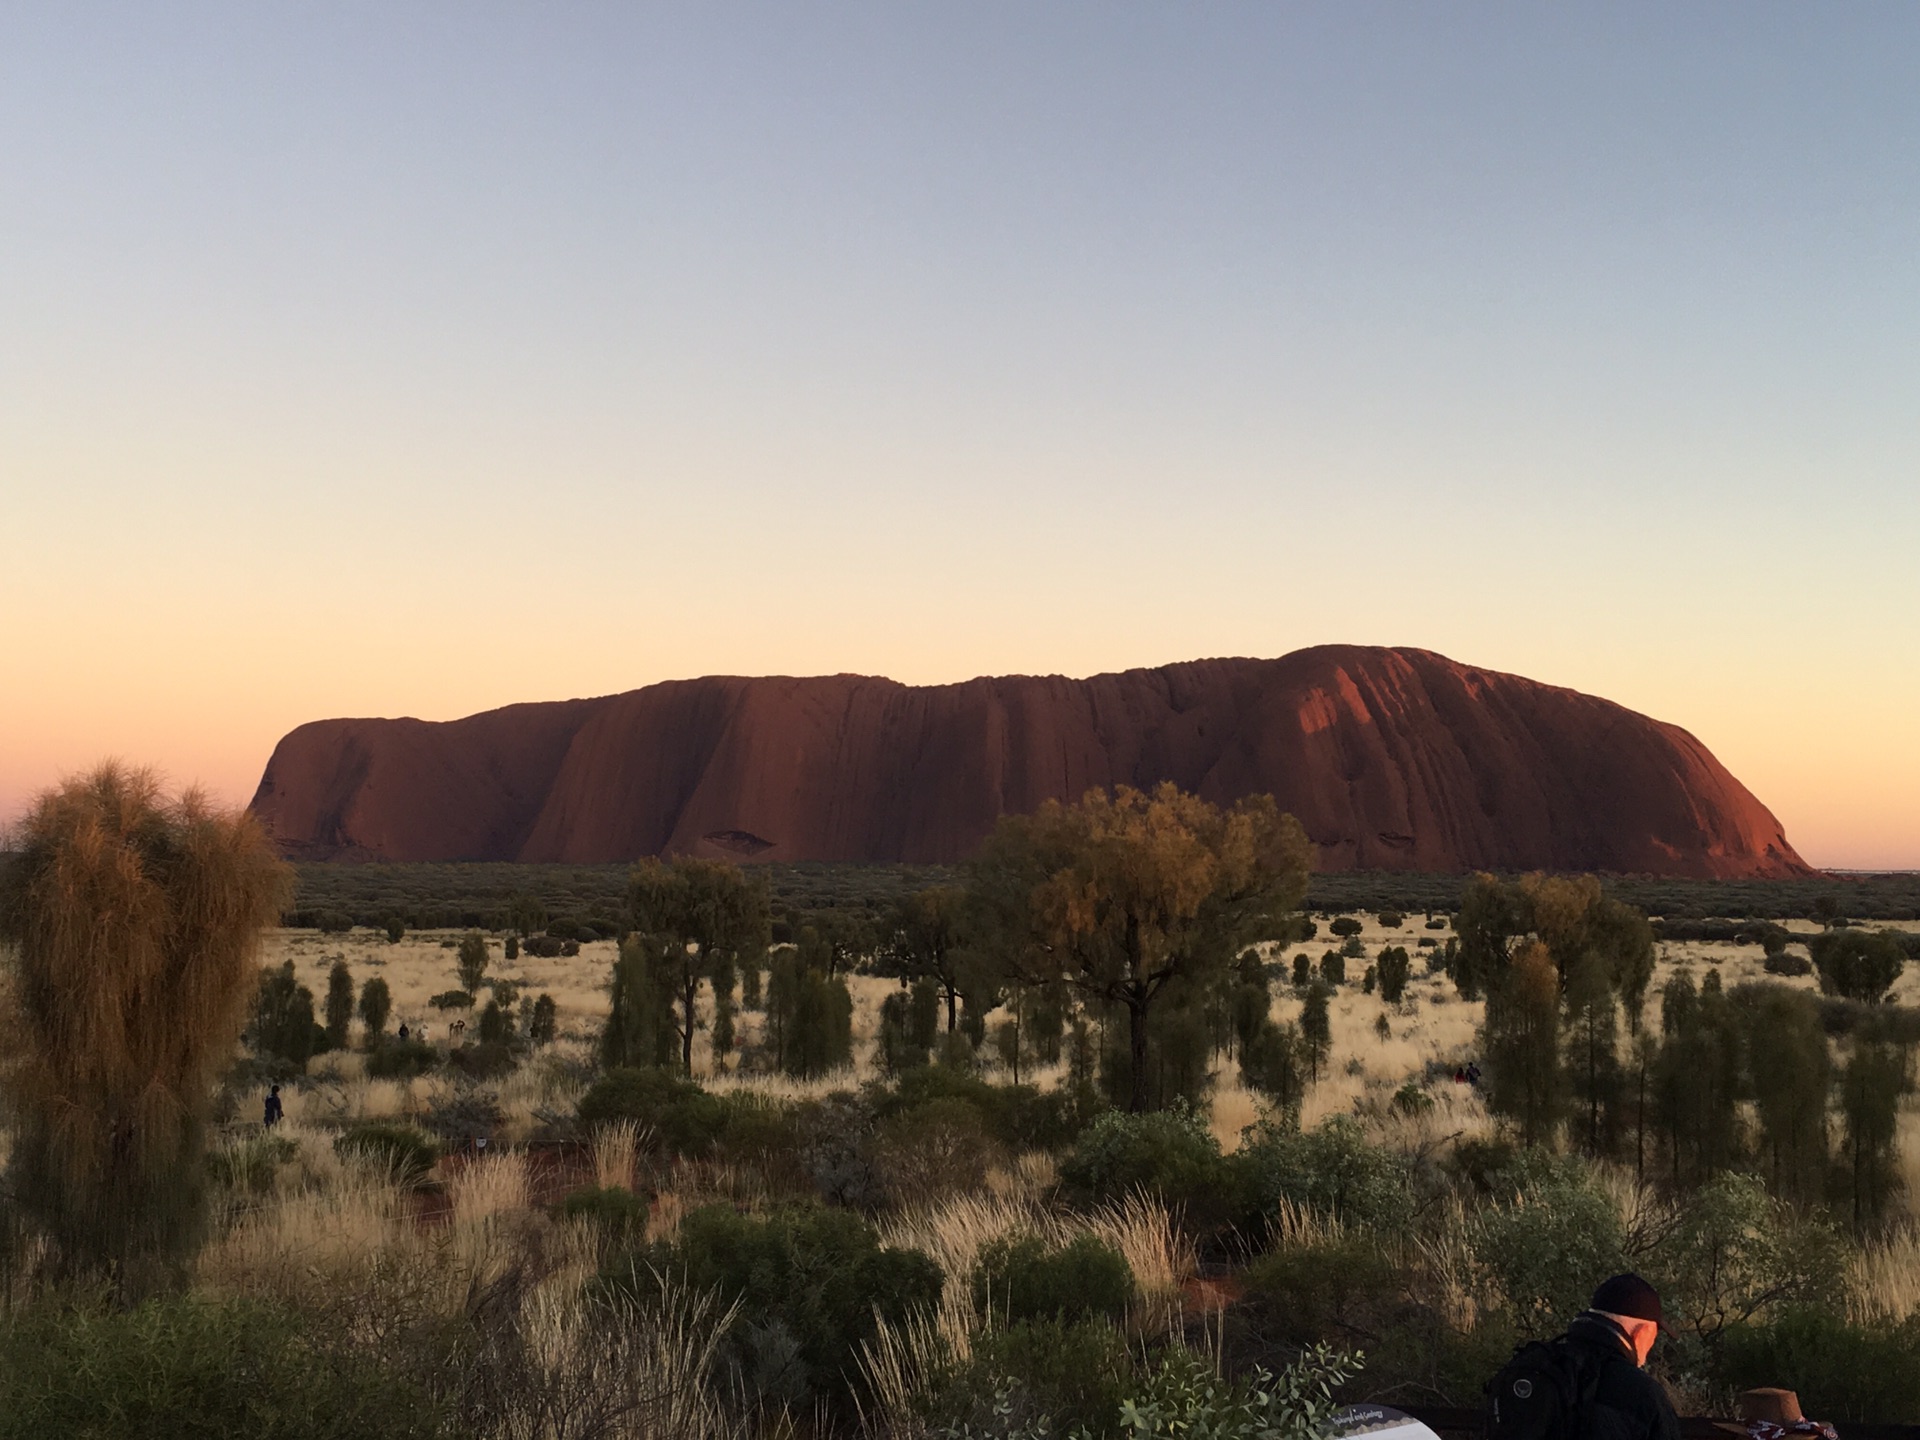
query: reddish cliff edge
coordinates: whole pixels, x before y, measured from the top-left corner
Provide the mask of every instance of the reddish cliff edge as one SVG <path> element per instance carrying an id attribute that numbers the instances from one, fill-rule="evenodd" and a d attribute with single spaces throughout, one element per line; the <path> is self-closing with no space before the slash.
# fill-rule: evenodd
<path id="1" fill-rule="evenodd" d="M 251 804 L 291 858 L 611 863 L 661 851 L 779 860 L 950 862 L 966 856 L 1000 816 L 1102 786 L 1171 781 L 1218 802 L 1265 791 L 1302 820 L 1326 869 L 1553 869 L 1725 878 L 1808 874 L 1773 815 L 1690 734 L 1595 697 L 1461 664 L 1421 650 L 1325 645 L 1272 660 L 1209 660 L 1079 679 L 1010 676 L 923 688 L 862 676 L 693 679 L 590 700 L 518 705 L 453 721 L 342 719 L 303 724 L 278 743 Z"/>

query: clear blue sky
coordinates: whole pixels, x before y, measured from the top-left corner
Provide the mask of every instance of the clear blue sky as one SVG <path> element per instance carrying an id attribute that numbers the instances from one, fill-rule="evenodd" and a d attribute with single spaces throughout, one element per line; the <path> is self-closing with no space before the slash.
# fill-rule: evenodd
<path id="1" fill-rule="evenodd" d="M 923 5 L 8 5 L 0 32 L 0 606 L 10 623 L 0 717 L 0 815 L 60 772 L 114 751 L 244 799 L 280 732 L 323 714 L 456 714 L 692 674 L 863 670 L 924 682 L 1015 670 L 1077 673 L 1334 641 L 1413 644 L 1600 693 L 1694 730 L 1776 811 L 1812 860 L 1920 866 L 1920 9 L 1910 6 Z"/>

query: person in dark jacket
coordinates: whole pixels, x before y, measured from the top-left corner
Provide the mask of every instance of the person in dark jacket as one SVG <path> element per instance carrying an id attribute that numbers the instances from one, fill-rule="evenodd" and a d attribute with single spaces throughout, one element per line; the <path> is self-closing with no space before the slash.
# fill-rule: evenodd
<path id="1" fill-rule="evenodd" d="M 1589 1308 L 1574 1319 L 1566 1334 L 1567 1343 L 1586 1352 L 1598 1368 L 1592 1409 L 1584 1434 L 1587 1440 L 1680 1440 L 1679 1422 L 1663 1387 L 1643 1369 L 1665 1318 L 1659 1295 L 1649 1283 L 1635 1273 L 1608 1278 L 1594 1293 Z"/>
<path id="2" fill-rule="evenodd" d="M 274 1083 L 265 1099 L 263 1121 L 266 1127 L 271 1128 L 283 1118 L 283 1105 L 280 1095 L 280 1086 Z"/>

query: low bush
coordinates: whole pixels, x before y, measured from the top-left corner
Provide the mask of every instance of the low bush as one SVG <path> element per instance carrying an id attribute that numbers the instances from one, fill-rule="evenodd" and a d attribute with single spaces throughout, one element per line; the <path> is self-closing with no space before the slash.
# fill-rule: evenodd
<path id="1" fill-rule="evenodd" d="M 247 1302 L 167 1297 L 131 1309 L 102 1311 L 48 1302 L 10 1311 L 0 1323 L 0 1440 L 48 1440 L 52 1437 L 108 1437 L 135 1440 L 396 1440 L 453 1435 L 452 1419 L 407 1370 L 333 1347 L 297 1315 Z"/>
<path id="2" fill-rule="evenodd" d="M 1061 1166 L 1062 1181 L 1085 1197 L 1098 1200 L 1116 1199 L 1140 1190 L 1175 1204 L 1194 1202 L 1218 1193 L 1225 1173 L 1218 1143 L 1200 1115 L 1184 1106 L 1169 1110 L 1136 1114 L 1112 1110 L 1101 1115 L 1085 1131 Z"/>
<path id="3" fill-rule="evenodd" d="M 1134 1295 L 1134 1279 L 1124 1256 L 1092 1234 L 1082 1234 L 1060 1249 L 1051 1249 L 1038 1237 L 1029 1235 L 1000 1239 L 983 1248 L 970 1280 L 976 1306 L 1000 1321 L 1056 1320 L 1067 1322 L 1100 1318 L 1121 1320 Z"/>
<path id="4" fill-rule="evenodd" d="M 209 1152 L 207 1162 L 210 1177 L 218 1184 L 231 1191 L 250 1196 L 260 1196 L 270 1191 L 277 1168 L 296 1157 L 299 1146 L 294 1140 L 271 1132 L 256 1132 Z"/>
<path id="5" fill-rule="evenodd" d="M 552 936 L 540 935 L 530 935 L 522 939 L 520 949 L 525 955 L 541 958 L 556 958 L 562 954 L 566 942 Z"/>
<path id="6" fill-rule="evenodd" d="M 1254 1223 L 1273 1220 L 1284 1203 L 1332 1216 L 1346 1222 L 1389 1230 L 1405 1224 L 1413 1208 L 1412 1177 L 1408 1161 L 1399 1154 L 1369 1143 L 1358 1121 L 1349 1116 L 1333 1116 L 1309 1132 L 1270 1119 L 1252 1128 L 1229 1162 L 1245 1220 Z"/>
<path id="7" fill-rule="evenodd" d="M 460 1009 L 470 1009 L 476 1004 L 474 995 L 464 990 L 451 990 L 434 994 L 428 1003 L 435 1008 L 443 1010 Z"/>
<path id="8" fill-rule="evenodd" d="M 1334 919 L 1329 926 L 1330 932 L 1335 936 L 1343 939 L 1360 935 L 1363 929 L 1363 922 L 1356 918 L 1343 915 Z"/>
<path id="9" fill-rule="evenodd" d="M 983 1331 L 974 1338 L 969 1360 L 953 1368 L 934 1391 L 929 1433 L 940 1440 L 981 1437 L 1109 1436 L 1117 1432 L 1122 1404 L 1132 1388 L 1134 1368 L 1123 1333 L 1103 1320 L 1075 1322 L 1035 1320 Z"/>
<path id="10" fill-rule="evenodd" d="M 662 1281 L 716 1293 L 723 1304 L 740 1304 L 740 1318 L 728 1333 L 727 1346 L 737 1382 L 753 1397 L 798 1402 L 810 1396 L 845 1397 L 856 1378 L 858 1346 L 875 1335 L 877 1318 L 898 1325 L 912 1312 L 936 1305 L 943 1285 L 939 1265 L 919 1251 L 882 1248 L 872 1227 L 852 1212 L 809 1205 L 783 1208 L 763 1216 L 746 1216 L 727 1206 L 707 1206 L 684 1217 L 674 1241 L 641 1247 L 618 1256 L 602 1271 L 603 1283 L 644 1303 L 654 1298 Z"/>
<path id="11" fill-rule="evenodd" d="M 1346 1343 L 1380 1333 L 1383 1318 L 1399 1303 L 1403 1266 L 1373 1235 L 1352 1231 L 1326 1241 L 1284 1245 L 1256 1259 L 1245 1274 L 1246 1293 L 1286 1344 Z"/>
<path id="12" fill-rule="evenodd" d="M 410 1126 L 380 1122 L 368 1122 L 352 1126 L 335 1139 L 334 1148 L 340 1156 L 366 1159 L 384 1167 L 402 1184 L 416 1184 L 425 1179 L 439 1158 L 439 1148 L 431 1138 Z"/>
<path id="13" fill-rule="evenodd" d="M 459 1046 L 449 1051 L 447 1057 L 448 1066 L 458 1073 L 476 1079 L 496 1079 L 509 1073 L 517 1066 L 518 1058 L 511 1046 L 501 1040 L 484 1040 L 477 1044 Z"/>
<path id="14" fill-rule="evenodd" d="M 1733 1391 L 1763 1385 L 1796 1390 L 1804 1413 L 1837 1421 L 1908 1423 L 1920 1410 L 1920 1313 L 1899 1322 L 1871 1326 L 1847 1322 L 1824 1308 L 1790 1310 L 1769 1324 L 1732 1326 L 1723 1335 L 1721 1381 Z"/>
<path id="15" fill-rule="evenodd" d="M 572 1192 L 560 1203 L 559 1212 L 564 1219 L 585 1221 L 607 1237 L 628 1240 L 643 1238 L 650 1210 L 648 1200 L 620 1186 L 593 1186 Z"/>
<path id="16" fill-rule="evenodd" d="M 658 1067 L 616 1067 L 607 1071 L 584 1095 L 577 1106 L 579 1119 L 588 1127 L 624 1120 L 650 1127 L 670 1151 L 681 1154 L 700 1154 L 710 1147 L 724 1123 L 723 1106 L 694 1082 Z"/>
<path id="17" fill-rule="evenodd" d="M 410 1039 L 383 1038 L 366 1054 L 365 1071 L 372 1078 L 401 1079 L 427 1073 L 440 1064 L 440 1053 L 430 1044 Z"/>
<path id="18" fill-rule="evenodd" d="M 1813 963 L 1806 957 L 1781 950 L 1768 952 L 1763 962 L 1765 971 L 1770 974 L 1784 976 L 1804 976 L 1812 973 Z"/>

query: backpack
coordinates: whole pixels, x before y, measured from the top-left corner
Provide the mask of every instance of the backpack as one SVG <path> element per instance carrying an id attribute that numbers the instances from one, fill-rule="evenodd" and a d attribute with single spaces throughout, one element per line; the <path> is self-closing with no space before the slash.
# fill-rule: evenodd
<path id="1" fill-rule="evenodd" d="M 1551 1341 L 1522 1344 L 1486 1387 L 1487 1401 L 1485 1432 L 1488 1440 L 1585 1440 L 1600 1378 L 1598 1360 L 1562 1338 Z"/>

